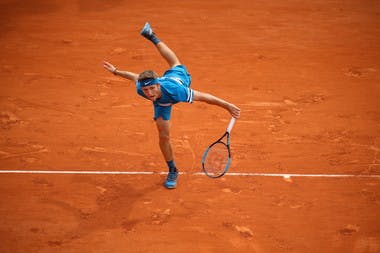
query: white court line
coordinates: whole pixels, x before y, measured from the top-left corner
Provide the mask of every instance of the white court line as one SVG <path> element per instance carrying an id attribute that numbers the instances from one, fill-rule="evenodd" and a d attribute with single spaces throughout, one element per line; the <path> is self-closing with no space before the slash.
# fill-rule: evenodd
<path id="1" fill-rule="evenodd" d="M 167 172 L 139 171 L 77 171 L 55 170 L 0 170 L 0 174 L 86 174 L 109 175 L 166 175 Z M 314 177 L 337 178 L 379 178 L 380 180 L 380 175 L 356 174 L 309 174 L 275 173 L 246 173 L 233 172 L 229 173 L 226 173 L 225 176 L 237 176 L 260 177 Z M 202 172 L 181 172 L 178 174 L 187 175 L 206 175 Z"/>

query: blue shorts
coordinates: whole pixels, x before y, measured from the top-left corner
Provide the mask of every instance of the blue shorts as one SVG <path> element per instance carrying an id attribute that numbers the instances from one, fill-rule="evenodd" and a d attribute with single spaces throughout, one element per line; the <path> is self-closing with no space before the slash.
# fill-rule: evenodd
<path id="1" fill-rule="evenodd" d="M 172 106 L 160 106 L 156 104 L 154 104 L 154 120 L 156 120 L 160 117 L 162 117 L 163 120 L 170 120 L 171 116 L 171 114 Z"/>
<path id="2" fill-rule="evenodd" d="M 191 76 L 188 72 L 186 67 L 183 65 L 178 65 L 168 70 L 164 73 L 163 78 L 175 79 L 177 81 L 173 82 L 178 84 L 174 84 L 176 85 L 180 84 L 185 86 L 185 87 L 189 88 L 191 84 Z M 155 120 L 160 117 L 161 117 L 165 120 L 170 120 L 171 116 L 171 112 L 172 106 L 173 105 L 163 106 L 158 103 L 154 103 L 154 120 Z M 179 102 L 184 102 L 184 99 L 180 99 L 179 101 L 172 102 L 172 104 Z M 165 90 L 165 84 L 163 83 L 161 88 Z M 190 92 L 192 92 L 191 89 Z"/>
<path id="3" fill-rule="evenodd" d="M 190 87 L 191 81 L 191 76 L 188 72 L 186 67 L 183 65 L 178 65 L 168 70 L 164 73 L 163 77 L 170 77 L 181 80 L 182 84 L 186 86 L 186 87 Z"/>

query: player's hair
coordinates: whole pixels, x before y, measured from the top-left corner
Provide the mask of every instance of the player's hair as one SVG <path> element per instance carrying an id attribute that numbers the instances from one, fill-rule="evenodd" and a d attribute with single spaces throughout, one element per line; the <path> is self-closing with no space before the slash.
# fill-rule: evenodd
<path id="1" fill-rule="evenodd" d="M 150 70 L 146 70 L 141 73 L 140 73 L 138 77 L 138 81 L 144 80 L 147 79 L 154 79 L 158 78 L 158 76 L 154 71 Z"/>

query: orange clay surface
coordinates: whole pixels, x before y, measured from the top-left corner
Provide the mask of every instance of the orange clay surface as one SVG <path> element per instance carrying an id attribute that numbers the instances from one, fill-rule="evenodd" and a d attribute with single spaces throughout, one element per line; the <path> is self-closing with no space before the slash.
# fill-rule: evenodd
<path id="1" fill-rule="evenodd" d="M 376 1 L 303 1 L 299 0 L 281 1 L 226 0 L 212 1 L 162 1 L 48 0 L 42 1 L 0 0 L 0 45 L 0 170 L 146 171 L 166 172 L 166 165 L 159 150 L 151 103 L 136 95 L 133 83 L 112 75 L 102 68 L 102 61 L 107 60 L 121 69 L 139 72 L 150 68 L 162 74 L 168 66 L 151 44 L 138 34 L 142 26 L 149 21 L 160 38 L 169 45 L 188 68 L 193 78 L 192 88 L 216 95 L 234 103 L 242 109 L 241 119 L 237 121 L 232 133 L 233 162 L 229 172 L 374 175 L 380 175 L 380 3 Z M 177 190 L 167 190 L 162 186 L 166 175 L 75 175 L 18 174 L 0 173 L 0 253 L 37 252 L 268 252 L 380 252 L 380 179 L 375 177 L 361 178 L 333 178 L 241 176 L 228 176 L 214 180 L 202 175 L 187 174 L 180 176 Z M 222 135 L 231 116 L 221 108 L 197 102 L 193 104 L 179 104 L 174 107 L 171 125 L 171 136 L 177 164 L 182 172 L 199 172 L 202 153 L 209 143 Z"/>

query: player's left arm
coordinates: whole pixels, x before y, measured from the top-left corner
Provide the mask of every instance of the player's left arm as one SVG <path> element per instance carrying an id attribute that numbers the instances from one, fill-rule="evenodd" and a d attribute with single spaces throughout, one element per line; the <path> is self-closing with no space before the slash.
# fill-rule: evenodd
<path id="1" fill-rule="evenodd" d="M 115 75 L 120 76 L 129 80 L 131 80 L 135 82 L 138 80 L 138 74 L 128 71 L 126 71 L 118 70 L 115 66 L 108 62 L 104 61 L 103 63 L 103 67 Z"/>
<path id="2" fill-rule="evenodd" d="M 193 90 L 193 101 L 199 101 L 214 105 L 221 107 L 225 109 L 235 118 L 239 118 L 240 116 L 240 108 L 235 105 L 215 96 L 208 93 L 201 92 L 199 91 Z"/>

